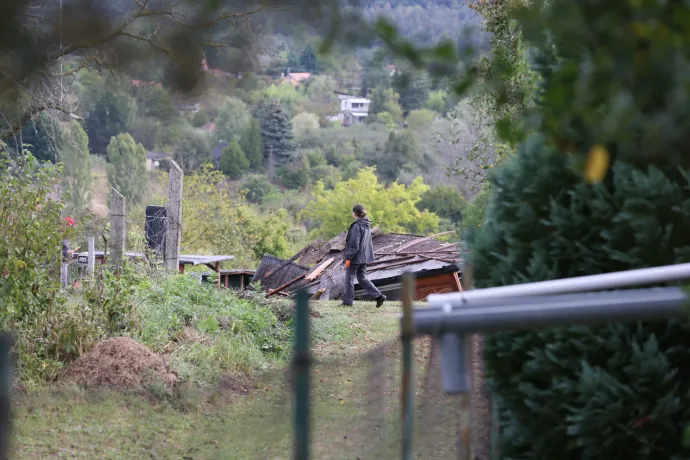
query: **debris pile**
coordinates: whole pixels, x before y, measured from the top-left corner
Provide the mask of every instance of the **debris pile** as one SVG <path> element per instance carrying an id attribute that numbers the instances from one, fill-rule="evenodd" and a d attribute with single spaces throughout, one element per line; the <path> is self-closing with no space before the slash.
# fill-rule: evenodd
<path id="1" fill-rule="evenodd" d="M 426 236 L 392 233 L 382 233 L 376 227 L 372 231 L 376 261 L 367 266 L 369 278 L 380 288 L 387 288 L 386 296 L 394 300 L 398 294 L 401 275 L 406 272 L 416 273 L 418 281 L 417 298 L 421 300 L 431 293 L 454 292 L 462 289 L 459 275 L 460 249 L 456 243 L 447 243 L 436 239 L 444 234 Z M 345 269 L 343 262 L 343 252 L 345 248 L 346 232 L 326 241 L 320 239 L 316 240 L 288 260 L 284 260 L 265 255 L 257 271 L 254 280 L 259 280 L 268 291 L 269 295 L 278 294 L 288 296 L 303 288 L 307 288 L 313 297 L 325 300 L 341 298 L 344 291 Z"/>
<path id="2" fill-rule="evenodd" d="M 90 352 L 76 360 L 68 367 L 63 375 L 62 379 L 86 386 L 106 386 L 121 389 L 138 389 L 145 388 L 149 385 L 161 383 L 168 389 L 172 389 L 177 382 L 177 377 L 171 370 L 165 358 L 153 352 L 143 345 L 129 338 L 124 337 L 108 338 L 101 342 Z"/>

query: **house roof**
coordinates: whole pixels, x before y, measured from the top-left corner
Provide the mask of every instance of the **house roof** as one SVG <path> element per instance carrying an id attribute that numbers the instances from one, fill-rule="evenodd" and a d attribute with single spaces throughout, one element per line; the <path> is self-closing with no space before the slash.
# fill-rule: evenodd
<path id="1" fill-rule="evenodd" d="M 295 86 L 306 80 L 307 80 L 311 77 L 311 73 L 307 72 L 296 72 L 294 73 L 290 72 L 282 78 L 282 82 L 287 82 Z"/>
<path id="2" fill-rule="evenodd" d="M 372 238 L 376 259 L 374 263 L 367 265 L 368 276 L 370 280 L 393 278 L 407 272 L 417 272 L 440 269 L 458 264 L 461 260 L 459 246 L 455 243 L 445 243 L 433 237 L 418 235 L 391 233 L 383 233 L 374 228 Z M 299 264 L 315 266 L 332 257 L 341 262 L 345 244 L 346 232 L 343 233 L 327 241 L 320 239 L 313 242 L 303 250 L 296 260 Z M 331 298 L 336 298 L 340 295 L 344 281 L 345 270 L 342 262 L 330 265 L 323 277 L 327 280 L 321 286 L 329 289 Z"/>
<path id="3" fill-rule="evenodd" d="M 214 122 L 210 122 L 198 128 L 199 130 L 211 133 L 211 132 L 215 132 L 216 128 L 216 124 Z"/>
<path id="4" fill-rule="evenodd" d="M 180 255 L 179 263 L 183 265 L 194 265 L 192 266 L 209 264 L 226 261 L 234 259 L 234 256 L 228 255 Z"/>
<path id="5" fill-rule="evenodd" d="M 212 150 L 212 156 L 215 162 L 218 163 L 222 154 L 222 151 L 229 145 L 228 143 L 224 141 L 220 141 Z"/>
<path id="6" fill-rule="evenodd" d="M 354 103 L 371 103 L 371 100 L 367 98 L 359 97 L 349 97 L 344 99 Z"/>
<path id="7" fill-rule="evenodd" d="M 146 153 L 146 158 L 152 160 L 158 161 L 161 160 L 172 159 L 172 157 L 170 154 L 162 152 L 156 152 L 150 151 Z"/>

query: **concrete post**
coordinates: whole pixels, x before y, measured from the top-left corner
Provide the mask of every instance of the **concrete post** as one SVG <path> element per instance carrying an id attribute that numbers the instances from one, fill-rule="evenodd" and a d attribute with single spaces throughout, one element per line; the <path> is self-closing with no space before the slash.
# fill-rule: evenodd
<path id="1" fill-rule="evenodd" d="M 183 179 L 183 171 L 174 161 L 170 161 L 169 174 L 168 201 L 166 208 L 166 213 L 167 217 L 166 222 L 167 226 L 166 230 L 165 253 L 165 267 L 168 272 L 177 272 L 179 268 L 179 262 L 181 239 L 182 219 Z"/>
<path id="2" fill-rule="evenodd" d="M 110 263 L 111 267 L 118 267 L 121 265 L 125 251 L 125 238 L 126 228 L 125 198 L 116 190 L 112 187 L 110 197 Z"/>
<path id="3" fill-rule="evenodd" d="M 88 245 L 88 275 L 91 280 L 94 280 L 95 274 L 95 237 L 87 237 Z"/>

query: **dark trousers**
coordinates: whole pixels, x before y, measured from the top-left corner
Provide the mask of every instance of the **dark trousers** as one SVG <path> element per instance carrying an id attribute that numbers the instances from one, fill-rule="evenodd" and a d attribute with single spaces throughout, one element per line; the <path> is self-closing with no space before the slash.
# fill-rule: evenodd
<path id="1" fill-rule="evenodd" d="M 361 288 L 363 288 L 372 299 L 377 299 L 382 296 L 380 292 L 366 276 L 366 264 L 359 264 L 357 265 L 352 265 L 346 269 L 345 284 L 345 292 L 343 298 L 343 304 L 348 305 L 352 305 L 354 300 L 354 291 L 355 279 L 357 280 Z"/>

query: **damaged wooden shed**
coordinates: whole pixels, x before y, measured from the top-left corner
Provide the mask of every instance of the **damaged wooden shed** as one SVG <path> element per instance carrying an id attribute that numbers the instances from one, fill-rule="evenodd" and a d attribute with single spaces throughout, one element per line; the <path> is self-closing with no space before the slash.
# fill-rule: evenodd
<path id="1" fill-rule="evenodd" d="M 409 272 L 415 273 L 417 278 L 416 300 L 423 300 L 430 294 L 462 291 L 460 268 L 460 250 L 457 244 L 443 242 L 434 237 L 393 233 L 383 233 L 374 228 L 372 232 L 376 261 L 368 266 L 368 278 L 391 300 L 400 300 L 402 274 Z M 341 299 L 344 293 L 345 271 L 343 260 L 346 232 L 327 241 L 320 239 L 313 242 L 287 261 L 270 256 L 265 256 L 255 276 L 255 281 L 262 274 L 261 284 L 271 289 L 280 289 L 284 295 L 288 295 L 305 286 L 312 295 L 317 295 L 323 300 Z M 355 284 L 355 298 L 364 299 L 364 292 Z M 305 279 L 317 268 L 327 264 L 318 274 L 310 280 Z"/>

